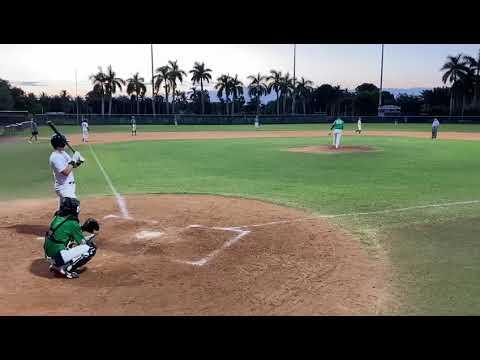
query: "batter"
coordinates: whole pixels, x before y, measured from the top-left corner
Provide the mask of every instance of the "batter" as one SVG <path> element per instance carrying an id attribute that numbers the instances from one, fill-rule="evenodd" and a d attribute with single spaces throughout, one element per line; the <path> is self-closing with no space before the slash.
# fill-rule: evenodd
<path id="1" fill-rule="evenodd" d="M 79 167 L 84 161 L 84 159 L 79 152 L 75 152 L 72 157 L 64 150 L 67 143 L 66 138 L 63 136 L 58 134 L 54 134 L 51 139 L 51 144 L 54 149 L 50 156 L 49 161 L 50 166 L 53 172 L 54 180 L 54 188 L 56 193 L 59 198 L 59 208 L 63 198 L 76 198 L 76 189 L 73 169 Z"/>

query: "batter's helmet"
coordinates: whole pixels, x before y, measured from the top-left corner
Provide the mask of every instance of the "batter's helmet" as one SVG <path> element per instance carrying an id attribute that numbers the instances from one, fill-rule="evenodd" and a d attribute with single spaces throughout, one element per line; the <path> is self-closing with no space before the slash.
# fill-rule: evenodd
<path id="1" fill-rule="evenodd" d="M 62 198 L 58 215 L 64 217 L 70 215 L 76 217 L 78 217 L 78 215 L 80 211 L 80 202 L 78 199 L 65 197 L 66 198 Z"/>
<path id="2" fill-rule="evenodd" d="M 61 147 L 65 147 L 67 143 L 67 142 L 66 138 L 62 135 L 58 134 L 54 134 L 51 139 L 51 144 L 54 149 Z"/>

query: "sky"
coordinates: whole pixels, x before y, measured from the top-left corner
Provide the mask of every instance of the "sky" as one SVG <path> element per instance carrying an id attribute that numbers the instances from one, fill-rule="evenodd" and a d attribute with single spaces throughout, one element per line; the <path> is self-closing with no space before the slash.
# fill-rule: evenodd
<path id="1" fill-rule="evenodd" d="M 104 69 L 111 64 L 118 77 L 126 79 L 137 71 L 150 84 L 151 74 L 150 44 L 0 44 L 0 78 L 10 81 L 13 85 L 22 87 L 26 92 L 56 94 L 65 89 L 69 94 L 82 96 L 92 88 L 89 78 L 101 65 Z M 164 65 L 170 60 L 178 60 L 180 67 L 188 73 L 195 61 L 204 62 L 212 71 L 213 81 L 222 74 L 238 75 L 240 80 L 248 84 L 247 76 L 258 73 L 267 74 L 272 68 L 293 74 L 293 44 L 154 44 L 154 68 Z M 364 82 L 370 82 L 379 86 L 381 49 L 381 44 L 296 44 L 296 78 L 303 77 L 313 81 L 316 86 L 326 83 L 352 89 Z M 442 86 L 440 69 L 448 55 L 463 53 L 477 57 L 480 44 L 431 44 L 385 44 L 383 88 L 430 88 L 436 86 Z M 185 91 L 192 87 L 189 75 L 180 88 Z M 75 84 L 75 71 L 77 75 L 77 91 Z M 147 93 L 152 94 L 150 85 Z"/>

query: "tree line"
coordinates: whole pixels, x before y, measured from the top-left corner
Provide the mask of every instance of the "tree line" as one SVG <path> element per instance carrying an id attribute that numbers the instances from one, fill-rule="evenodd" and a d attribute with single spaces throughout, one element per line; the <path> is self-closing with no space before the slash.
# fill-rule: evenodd
<path id="1" fill-rule="evenodd" d="M 0 110 L 26 110 L 35 114 L 50 112 L 76 113 L 78 108 L 78 113 L 113 114 L 174 114 L 181 113 L 194 114 L 274 114 L 278 115 L 323 113 L 329 115 L 377 115 L 380 90 L 375 84 L 364 83 L 356 87 L 353 91 L 329 84 L 322 84 L 316 87 L 313 82 L 303 77 L 293 79 L 290 73 L 274 70 L 265 75 L 260 73 L 248 76 L 246 86 L 238 79 L 238 75 L 221 74 L 213 84 L 219 101 L 211 101 L 209 92 L 204 87 L 212 81 L 212 71 L 204 63 L 196 62 L 188 73 L 180 68 L 177 60 L 170 60 L 167 64 L 156 68 L 153 78 L 153 96 L 147 96 L 147 86 L 144 79 L 138 72 L 125 79 L 119 78 L 110 64 L 104 72 L 101 66 L 89 78 L 93 88 L 83 97 L 74 98 L 63 89 L 60 94 L 51 96 L 44 93 L 37 96 L 32 93 L 26 93 L 20 88 L 12 86 L 8 81 L 0 79 Z M 423 90 L 420 95 L 400 94 L 396 97 L 388 91 L 382 91 L 382 104 L 400 106 L 404 115 L 478 115 L 480 111 L 480 50 L 477 59 L 463 54 L 448 57 L 441 69 L 443 83 L 450 86 L 436 87 L 431 90 Z M 182 91 L 177 88 L 189 76 L 194 86 L 187 91 Z M 268 94 L 275 94 L 275 99 L 264 104 L 261 99 Z M 119 95 L 125 90 L 126 95 Z"/>

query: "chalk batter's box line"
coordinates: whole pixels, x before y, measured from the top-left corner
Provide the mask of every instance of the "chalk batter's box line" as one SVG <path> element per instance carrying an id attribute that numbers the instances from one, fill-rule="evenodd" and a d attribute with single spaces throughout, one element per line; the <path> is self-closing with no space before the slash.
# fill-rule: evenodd
<path id="1" fill-rule="evenodd" d="M 206 256 L 196 261 L 192 261 L 175 259 L 170 259 L 173 261 L 179 263 L 188 264 L 194 266 L 204 266 L 222 251 L 236 243 L 242 238 L 252 231 L 244 229 L 258 227 L 275 225 L 298 222 L 317 220 L 323 218 L 331 218 L 349 216 L 355 216 L 396 212 L 435 207 L 446 207 L 460 205 L 466 205 L 480 203 L 480 200 L 472 200 L 470 201 L 455 202 L 447 203 L 423 205 L 403 208 L 382 210 L 370 212 L 365 212 L 349 213 L 329 215 L 319 215 L 315 217 L 303 218 L 296 219 L 275 221 L 266 223 L 253 224 L 237 226 L 223 227 L 209 227 L 201 225 L 189 225 L 184 228 L 203 228 L 228 231 L 236 232 L 237 235 L 223 244 L 220 248 L 214 250 Z M 103 219 L 112 218 L 123 218 L 116 215 L 108 215 Z M 333 243 L 330 244 L 335 252 L 335 247 Z M 133 220 L 133 217 L 128 219 Z"/>
<path id="2" fill-rule="evenodd" d="M 244 230 L 236 228 L 230 227 L 209 227 L 201 225 L 190 225 L 185 228 L 204 228 L 209 229 L 229 231 L 237 233 L 237 235 L 232 238 L 228 240 L 219 248 L 214 250 L 208 254 L 204 257 L 196 261 L 178 260 L 173 260 L 176 262 L 187 264 L 194 266 L 204 266 L 215 257 L 222 251 L 231 246 L 237 242 L 242 238 L 251 232 L 250 230 Z"/>
<path id="3" fill-rule="evenodd" d="M 194 266 L 204 266 L 221 252 L 227 248 L 231 246 L 237 242 L 252 231 L 231 227 L 208 227 L 208 226 L 193 224 L 195 225 L 189 225 L 183 228 L 185 229 L 192 228 L 200 228 L 218 230 L 228 231 L 232 232 L 237 233 L 237 235 L 223 243 L 221 247 L 214 250 L 201 259 L 195 261 L 176 259 L 169 259 L 174 262 L 186 264 Z M 132 217 L 126 218 L 116 215 L 111 214 L 103 217 L 104 221 L 105 220 L 113 218 L 118 218 L 124 220 L 136 220 Z M 149 222 L 153 224 L 157 224 L 157 221 L 149 220 L 139 220 Z"/>

